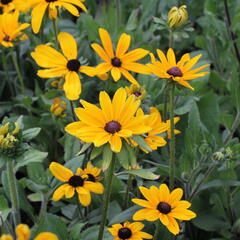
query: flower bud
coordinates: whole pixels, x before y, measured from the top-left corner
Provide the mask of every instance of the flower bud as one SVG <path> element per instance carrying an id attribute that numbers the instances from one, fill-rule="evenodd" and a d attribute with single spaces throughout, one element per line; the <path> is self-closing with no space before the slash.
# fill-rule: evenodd
<path id="1" fill-rule="evenodd" d="M 50 108 L 50 111 L 55 115 L 59 117 L 65 117 L 66 115 L 65 113 L 67 106 L 66 102 L 62 101 L 58 98 L 54 98 L 53 103 Z"/>
<path id="2" fill-rule="evenodd" d="M 131 84 L 131 86 L 130 87 L 126 86 L 125 89 L 128 95 L 128 96 L 133 95 L 136 97 L 136 100 L 140 100 L 144 99 L 146 95 L 146 91 L 144 86 L 137 85 L 135 84 Z"/>
<path id="3" fill-rule="evenodd" d="M 186 5 L 182 5 L 182 6 L 178 8 L 176 7 L 171 8 L 171 9 L 168 14 L 168 26 L 171 28 L 175 27 L 176 28 L 177 28 L 183 25 L 188 19 L 188 13 L 186 9 L 187 7 Z"/>

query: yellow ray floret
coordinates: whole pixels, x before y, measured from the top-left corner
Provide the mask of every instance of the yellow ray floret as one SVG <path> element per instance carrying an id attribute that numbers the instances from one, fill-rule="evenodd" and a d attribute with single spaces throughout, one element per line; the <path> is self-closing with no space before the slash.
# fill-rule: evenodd
<path id="1" fill-rule="evenodd" d="M 16 236 L 16 240 L 29 240 L 31 232 L 29 228 L 26 224 L 20 224 L 15 227 Z M 43 232 L 39 234 L 32 240 L 47 240 L 45 239 L 52 240 L 59 240 L 57 236 L 57 235 L 54 234 L 50 232 Z M 4 234 L 1 237 L 0 235 L 0 240 L 11 240 L 15 239 L 10 235 Z"/>
<path id="2" fill-rule="evenodd" d="M 86 12 L 87 10 L 84 4 L 79 0 L 31 0 L 33 3 L 33 8 L 31 16 L 32 18 L 32 23 L 31 21 L 32 28 L 34 33 L 38 33 L 41 26 L 43 17 L 46 11 L 47 10 L 48 10 L 49 16 L 50 18 L 55 19 L 57 18 L 57 14 L 58 10 L 60 7 L 64 8 L 73 15 L 75 16 L 79 16 L 79 12 L 77 8 L 78 7 L 84 11 Z"/>
<path id="3" fill-rule="evenodd" d="M 112 235 L 114 238 L 114 240 L 135 240 L 152 239 L 153 237 L 153 236 L 145 232 L 140 231 L 144 228 L 144 224 L 143 224 L 139 222 L 135 222 L 131 223 L 127 221 L 128 222 L 126 222 L 122 224 L 116 224 L 112 225 L 112 228 L 108 228 L 108 230 Z"/>
<path id="4" fill-rule="evenodd" d="M 62 32 L 58 36 L 58 40 L 63 54 L 57 51 L 53 48 L 46 44 L 37 46 L 34 52 L 30 54 L 39 66 L 47 69 L 42 70 L 38 70 L 38 76 L 43 78 L 64 77 L 65 81 L 63 87 L 64 92 L 65 90 L 66 97 L 70 100 L 77 100 L 81 93 L 81 82 L 78 73 L 79 72 L 86 74 L 89 76 L 95 76 L 95 68 L 87 66 L 82 66 L 80 62 L 77 58 L 77 44 L 75 40 L 70 33 Z"/>
<path id="5" fill-rule="evenodd" d="M 14 41 L 19 40 L 23 40 L 27 38 L 27 36 L 21 32 L 29 26 L 29 24 L 28 23 L 24 23 L 22 24 L 18 22 L 19 16 L 19 12 L 17 11 L 14 12 L 1 14 L 0 17 L 0 44 L 1 44 L 5 47 L 13 47 L 14 45 Z"/>
<path id="6" fill-rule="evenodd" d="M 191 59 L 189 54 L 187 53 L 182 56 L 180 60 L 181 61 L 176 62 L 176 59 L 174 51 L 170 48 L 169 49 L 166 56 L 165 55 L 162 51 L 158 49 L 157 52 L 160 61 L 157 61 L 152 53 L 150 54 L 151 58 L 152 64 L 148 64 L 154 74 L 161 78 L 170 79 L 171 79 L 184 86 L 193 90 L 195 89 L 187 82 L 190 80 L 196 79 L 196 78 L 204 76 L 210 72 L 199 72 L 205 68 L 211 66 L 208 64 L 204 65 L 200 67 L 193 69 L 192 69 L 196 64 L 202 55 L 200 54 L 196 56 Z"/>
<path id="7" fill-rule="evenodd" d="M 140 100 L 135 100 L 134 96 L 127 97 L 125 89 L 121 88 L 116 91 L 112 100 L 110 98 L 108 94 L 104 91 L 100 92 L 99 99 L 100 104 L 100 108 L 81 99 L 81 103 L 83 106 L 83 108 L 76 108 L 75 112 L 77 116 L 80 121 L 72 123 L 66 126 L 65 130 L 70 134 L 77 137 L 85 142 L 92 142 L 97 148 L 109 142 L 112 151 L 116 152 L 120 152 L 122 145 L 122 138 L 128 138 L 135 135 L 143 134 L 147 132 L 152 128 L 144 125 L 144 120 L 147 116 L 134 116 L 140 104 Z"/>
<path id="8" fill-rule="evenodd" d="M 132 199 L 133 202 L 145 208 L 136 212 L 133 216 L 133 220 L 137 221 L 140 220 L 154 221 L 159 220 L 167 227 L 170 232 L 176 235 L 180 232 L 178 221 L 177 223 L 176 219 L 183 221 L 184 220 L 190 220 L 196 217 L 196 214 L 192 211 L 187 209 L 191 206 L 191 203 L 187 201 L 181 199 L 183 195 L 183 190 L 180 188 L 175 189 L 170 193 L 169 189 L 166 184 L 161 184 L 158 189 L 156 186 L 151 186 L 150 189 L 143 187 L 139 187 L 142 194 L 147 200 L 137 199 Z"/>
<path id="9" fill-rule="evenodd" d="M 150 69 L 146 66 L 142 64 L 135 62 L 146 56 L 150 52 L 141 48 L 140 48 L 127 52 L 129 48 L 131 40 L 130 34 L 123 33 L 120 37 L 115 51 L 114 51 L 111 39 L 109 33 L 104 29 L 100 27 L 99 32 L 100 37 L 103 47 L 95 43 L 91 45 L 95 51 L 104 62 L 99 64 L 96 69 L 98 74 L 102 74 L 106 73 L 110 71 L 114 81 L 118 81 L 121 77 L 121 74 L 126 78 L 132 83 L 138 85 L 138 82 L 136 80 L 129 72 L 130 71 L 137 72 L 135 73 L 149 74 L 151 73 Z"/>
<path id="10" fill-rule="evenodd" d="M 81 168 L 78 168 L 75 175 L 71 170 L 70 170 L 60 164 L 56 162 L 52 162 L 49 168 L 51 172 L 59 181 L 64 182 L 64 184 L 57 188 L 54 193 L 52 199 L 54 201 L 58 201 L 64 196 L 67 198 L 72 198 L 76 192 L 78 196 L 78 198 L 80 202 L 83 206 L 88 206 L 91 202 L 91 197 L 90 192 L 93 192 L 97 194 L 102 194 L 104 190 L 104 188 L 102 184 L 101 183 L 89 178 Z"/>

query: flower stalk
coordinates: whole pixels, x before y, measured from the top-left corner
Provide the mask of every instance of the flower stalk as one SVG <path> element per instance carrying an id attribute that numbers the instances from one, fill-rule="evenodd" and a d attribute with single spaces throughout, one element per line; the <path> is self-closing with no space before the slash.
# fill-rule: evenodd
<path id="1" fill-rule="evenodd" d="M 20 83 L 22 93 L 24 94 L 25 93 L 25 89 L 24 82 L 20 69 L 15 53 L 13 52 L 13 48 L 11 48 L 10 52 L 14 66 L 17 73 L 18 78 Z"/>
<path id="2" fill-rule="evenodd" d="M 127 209 L 128 208 L 129 198 L 129 194 L 132 187 L 132 176 L 133 175 L 129 174 L 127 184 L 127 186 L 124 199 L 124 209 Z"/>
<path id="3" fill-rule="evenodd" d="M 99 230 L 98 239 L 98 240 L 102 240 L 103 239 L 104 229 L 106 223 L 107 217 L 108 209 L 110 198 L 112 186 L 112 181 L 114 173 L 114 169 L 116 157 L 114 155 L 111 162 L 111 163 L 107 172 L 106 181 L 106 189 L 104 194 L 103 205 L 102 217 Z"/>
<path id="4" fill-rule="evenodd" d="M 14 161 L 10 159 L 7 162 L 7 174 L 9 186 L 11 202 L 12 206 L 12 211 L 15 228 L 20 222 L 20 217 L 19 204 L 19 200 L 18 196 L 16 180 L 15 181 L 14 166 Z"/>
<path id="5" fill-rule="evenodd" d="M 170 145 L 170 157 L 169 168 L 169 185 L 171 190 L 173 190 L 174 186 L 175 168 L 175 138 L 174 131 L 175 127 L 174 124 L 174 96 L 175 84 L 176 83 L 172 82 L 170 92 L 170 102 L 169 106 L 170 122 L 170 130 L 171 134 Z"/>
<path id="6" fill-rule="evenodd" d="M 154 235 L 153 240 L 157 240 L 160 232 L 160 222 L 158 219 L 155 225 L 156 226 Z"/>

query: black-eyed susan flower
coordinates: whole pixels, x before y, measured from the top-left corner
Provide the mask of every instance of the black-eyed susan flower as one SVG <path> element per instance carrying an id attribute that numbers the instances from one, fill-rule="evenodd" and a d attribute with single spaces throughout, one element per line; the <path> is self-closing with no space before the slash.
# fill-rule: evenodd
<path id="1" fill-rule="evenodd" d="M 62 101 L 57 97 L 53 99 L 53 103 L 50 108 L 50 111 L 56 116 L 61 117 L 65 117 L 66 115 L 67 103 L 63 101 Z"/>
<path id="2" fill-rule="evenodd" d="M 95 43 L 91 45 L 92 47 L 104 62 L 99 64 L 96 69 L 98 74 L 102 74 L 110 71 L 114 81 L 118 81 L 121 77 L 121 74 L 131 82 L 131 83 L 138 84 L 136 80 L 128 71 L 132 71 L 137 73 L 148 74 L 151 72 L 148 67 L 142 64 L 135 62 L 146 56 L 150 52 L 141 48 L 140 48 L 127 52 L 129 48 L 131 40 L 130 35 L 124 33 L 121 35 L 117 45 L 116 51 L 114 51 L 111 39 L 109 33 L 104 29 L 100 27 L 99 32 L 103 48 L 98 44 Z"/>
<path id="3" fill-rule="evenodd" d="M 77 8 L 78 7 L 84 11 L 86 12 L 87 10 L 85 6 L 82 1 L 78 0 L 33 0 L 34 4 L 31 16 L 32 16 L 32 19 L 31 23 L 32 27 L 34 33 L 38 33 L 41 26 L 43 17 L 46 11 L 47 10 L 48 10 L 49 16 L 51 19 L 56 19 L 58 14 L 58 8 L 64 8 L 68 11 L 73 15 L 75 16 L 79 16 L 79 12 Z"/>
<path id="4" fill-rule="evenodd" d="M 146 97 L 146 91 L 144 86 L 137 85 L 135 84 L 131 84 L 130 87 L 126 86 L 125 88 L 128 95 L 128 96 L 133 95 L 134 95 L 137 100 L 140 100 L 144 99 L 145 95 Z"/>
<path id="5" fill-rule="evenodd" d="M 176 28 L 182 26 L 188 19 L 188 13 L 186 9 L 187 7 L 186 5 L 182 5 L 182 6 L 178 8 L 179 7 L 172 7 L 168 14 L 168 24 L 170 28 L 174 27 Z"/>
<path id="6" fill-rule="evenodd" d="M 112 235 L 114 238 L 114 240 L 135 240 L 152 239 L 153 237 L 153 236 L 145 232 L 140 231 L 144 228 L 144 224 L 143 224 L 139 222 L 135 222 L 131 223 L 127 221 L 123 224 L 116 224 L 112 225 L 112 228 L 108 228 L 108 230 Z"/>
<path id="7" fill-rule="evenodd" d="M 96 182 L 96 183 L 101 180 L 100 173 L 101 175 L 101 169 L 98 168 L 93 166 L 90 161 L 89 163 L 88 161 L 87 166 L 84 170 L 83 168 L 83 173 L 84 171 L 85 175 L 87 175 L 87 181 L 89 181 Z M 97 183 L 100 184 L 102 183 Z"/>
<path id="8" fill-rule="evenodd" d="M 15 227 L 16 236 L 16 240 L 29 240 L 31 232 L 29 228 L 26 224 L 20 224 Z M 58 240 L 58 236 L 50 232 L 43 232 L 39 234 L 32 240 L 47 240 L 45 239 L 52 240 Z M 14 240 L 13 236 L 12 236 L 8 234 L 2 234 L 4 235 L 0 236 L 0 240 Z"/>
<path id="9" fill-rule="evenodd" d="M 54 201 L 58 201 L 65 195 L 66 198 L 71 198 L 73 197 L 75 193 L 77 193 L 80 203 L 84 206 L 88 206 L 91 202 L 91 196 L 90 192 L 93 192 L 97 194 L 102 194 L 104 190 L 103 185 L 97 182 L 92 181 L 88 180 L 88 175 L 86 175 L 84 171 L 80 168 L 77 169 L 76 174 L 75 174 L 70 170 L 67 168 L 56 162 L 52 162 L 49 168 L 51 172 L 56 178 L 62 182 L 64 182 L 64 184 L 57 188 L 54 193 L 52 199 Z"/>
<path id="10" fill-rule="evenodd" d="M 76 108 L 75 112 L 77 116 L 80 121 L 71 123 L 66 126 L 65 130 L 70 134 L 80 139 L 85 142 L 92 142 L 97 148 L 107 143 L 109 143 L 112 151 L 116 152 L 120 152 L 122 145 L 122 138 L 128 138 L 134 135 L 139 135 L 148 132 L 151 128 L 144 125 L 145 116 L 134 116 L 140 104 L 140 100 L 135 100 L 135 97 L 133 96 L 128 97 L 124 88 L 121 88 L 116 91 L 112 100 L 112 102 L 109 96 L 105 91 L 100 92 L 99 98 L 100 104 L 100 108 L 83 100 L 80 101 L 84 108 Z"/>
<path id="11" fill-rule="evenodd" d="M 193 90 L 195 89 L 187 82 L 190 80 L 197 79 L 195 78 L 201 77 L 209 73 L 210 72 L 199 72 L 203 69 L 209 66 L 209 64 L 207 64 L 195 69 L 192 69 L 194 66 L 198 61 L 202 55 L 200 54 L 196 56 L 191 59 L 189 53 L 184 54 L 181 58 L 180 61 L 176 62 L 176 59 L 174 51 L 170 47 L 165 57 L 164 53 L 160 50 L 158 48 L 157 53 L 160 60 L 161 61 L 157 61 L 152 53 L 150 54 L 152 62 L 152 64 L 148 64 L 154 74 L 161 78 L 170 79 L 171 79 L 184 86 Z"/>
<path id="12" fill-rule="evenodd" d="M 82 66 L 80 62 L 77 58 L 77 44 L 75 40 L 70 33 L 62 32 L 58 35 L 58 40 L 63 54 L 57 51 L 53 48 L 46 44 L 44 45 L 40 45 L 36 47 L 34 52 L 31 53 L 31 55 L 38 65 L 42 67 L 47 69 L 42 70 L 38 70 L 38 76 L 43 78 L 64 77 L 65 81 L 63 87 L 64 92 L 65 90 L 66 97 L 70 100 L 77 100 L 81 93 L 81 82 L 78 73 L 79 72 L 87 74 L 89 76 L 95 76 L 95 68 L 87 66 Z"/>
<path id="13" fill-rule="evenodd" d="M 196 217 L 196 214 L 192 211 L 187 209 L 191 206 L 191 203 L 187 201 L 181 199 L 183 195 L 183 190 L 180 188 L 175 189 L 170 193 L 169 189 L 166 184 L 161 184 L 158 189 L 156 186 L 151 186 L 150 189 L 141 186 L 139 188 L 142 194 L 147 200 L 137 199 L 132 199 L 133 202 L 145 208 L 136 212 L 133 216 L 133 220 L 137 221 L 140 220 L 154 221 L 159 220 L 167 227 L 170 232 L 176 235 L 180 232 L 178 221 L 177 223 L 176 219 L 183 221 L 184 220 L 190 220 Z"/>
<path id="14" fill-rule="evenodd" d="M 168 127 L 167 133 L 168 139 L 171 139 L 171 124 L 170 120 L 167 120 L 166 123 Z M 176 123 L 178 123 L 180 119 L 180 117 L 174 117 L 174 125 L 175 127 Z M 176 129 L 174 129 L 174 135 L 180 134 L 182 132 Z"/>
<path id="15" fill-rule="evenodd" d="M 14 12 L 1 14 L 0 17 L 0 44 L 1 44 L 5 47 L 13 47 L 14 45 L 14 41 L 19 40 L 23 40 L 27 38 L 27 36 L 21 32 L 28 27 L 29 27 L 29 24 L 28 23 L 24 23 L 22 24 L 18 22 L 19 16 L 19 12 L 17 11 Z"/>

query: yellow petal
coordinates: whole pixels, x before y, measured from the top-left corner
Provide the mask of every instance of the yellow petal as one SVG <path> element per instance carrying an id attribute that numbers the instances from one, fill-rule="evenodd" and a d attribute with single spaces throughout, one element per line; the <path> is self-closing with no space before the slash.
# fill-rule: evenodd
<path id="1" fill-rule="evenodd" d="M 11 235 L 7 234 L 3 234 L 0 238 L 0 240 L 13 240 L 13 237 Z"/>
<path id="2" fill-rule="evenodd" d="M 169 224 L 165 227 L 167 227 L 169 231 L 175 235 L 179 234 L 180 231 L 179 226 L 175 219 L 171 217 L 169 217 Z"/>
<path id="3" fill-rule="evenodd" d="M 39 234 L 33 239 L 36 240 L 47 240 L 45 239 L 50 240 L 59 240 L 57 236 L 57 235 L 54 234 L 49 232 L 43 232 Z"/>
<path id="4" fill-rule="evenodd" d="M 167 54 L 168 61 L 173 67 L 176 66 L 176 61 L 175 54 L 172 48 L 169 48 Z"/>
<path id="5" fill-rule="evenodd" d="M 76 59 L 77 57 L 77 46 L 76 41 L 71 34 L 70 34 L 66 32 L 61 32 L 58 36 L 58 40 L 60 44 L 61 49 L 64 54 L 67 58 L 69 60 Z"/>
<path id="6" fill-rule="evenodd" d="M 121 61 L 125 63 L 127 62 L 130 63 L 128 62 L 133 62 L 141 59 L 147 55 L 150 52 L 141 48 L 137 48 L 137 49 L 131 51 L 127 53 L 122 57 L 121 56 Z"/>
<path id="7" fill-rule="evenodd" d="M 113 119 L 113 110 L 111 100 L 109 96 L 105 91 L 101 91 L 99 97 L 99 99 L 100 105 L 102 109 L 106 119 L 109 121 L 112 121 Z"/>
<path id="8" fill-rule="evenodd" d="M 72 186 L 68 185 L 70 186 L 66 187 L 65 192 L 65 197 L 68 198 L 72 198 L 74 196 L 75 190 Z"/>
<path id="9" fill-rule="evenodd" d="M 65 184 L 61 185 L 61 186 L 57 188 L 53 194 L 52 200 L 54 201 L 58 201 L 65 195 L 65 191 L 68 187 L 69 186 L 68 184 Z"/>
<path id="10" fill-rule="evenodd" d="M 17 225 L 16 229 L 15 229 L 17 237 L 17 240 L 28 240 L 30 237 L 30 231 L 29 227 L 25 224 L 20 224 L 18 225 Z"/>
<path id="11" fill-rule="evenodd" d="M 50 170 L 53 175 L 59 180 L 63 182 L 68 182 L 71 177 L 73 176 L 73 172 L 60 164 L 56 162 L 52 162 L 49 167 Z"/>
<path id="12" fill-rule="evenodd" d="M 47 2 L 43 1 L 41 1 L 37 6 L 33 8 L 31 16 L 32 16 L 32 24 L 31 22 L 33 30 L 33 31 L 35 34 L 38 33 L 42 22 L 43 17 L 47 7 L 48 7 L 49 4 Z"/>
<path id="13" fill-rule="evenodd" d="M 94 43 L 95 44 L 91 44 L 91 46 L 94 50 L 99 56 L 103 61 L 110 62 L 111 60 L 110 58 L 103 48 L 98 44 Z"/>
<path id="14" fill-rule="evenodd" d="M 64 76 L 67 72 L 67 69 L 64 67 L 56 67 L 58 68 L 54 68 L 42 70 L 38 70 L 37 75 L 42 78 L 49 78 L 60 77 Z"/>
<path id="15" fill-rule="evenodd" d="M 139 84 L 133 76 L 126 70 L 122 68 L 120 68 L 120 72 L 122 73 L 124 77 L 128 79 L 131 83 L 138 85 L 139 85 Z"/>
<path id="16" fill-rule="evenodd" d="M 87 181 L 84 183 L 84 187 L 85 187 L 91 192 L 98 194 L 102 194 L 104 190 L 104 188 L 102 184 L 98 182 L 93 182 Z"/>
<path id="17" fill-rule="evenodd" d="M 79 99 L 79 97 L 81 93 L 81 82 L 79 77 L 77 73 L 72 71 L 70 72 L 68 72 L 65 77 L 65 82 L 63 86 L 63 88 L 65 92 L 66 96 L 69 100 L 75 100 Z"/>
<path id="18" fill-rule="evenodd" d="M 94 67 L 86 66 L 81 66 L 79 71 L 91 77 L 95 76 L 96 74 L 96 69 Z"/>
<path id="19" fill-rule="evenodd" d="M 139 63 L 134 63 L 130 62 L 132 63 L 123 63 L 121 67 L 127 69 L 127 70 L 139 73 L 145 74 L 149 74 L 151 73 L 151 69 L 149 67 Z"/>
<path id="20" fill-rule="evenodd" d="M 110 59 L 114 58 L 114 55 L 112 43 L 109 33 L 104 29 L 102 28 L 99 29 L 99 33 L 101 40 L 102 44 L 106 52 Z"/>
<path id="21" fill-rule="evenodd" d="M 111 149 L 113 152 L 119 152 L 121 151 L 122 143 L 121 139 L 120 137 L 116 135 L 112 135 L 109 141 Z"/>
<path id="22" fill-rule="evenodd" d="M 78 194 L 78 197 L 80 202 L 83 206 L 87 206 L 90 205 L 91 201 L 91 197 L 90 193 L 86 194 Z"/>
<path id="23" fill-rule="evenodd" d="M 116 53 L 116 57 L 120 58 L 120 57 L 124 55 L 127 50 L 128 50 L 130 45 L 131 39 L 130 35 L 124 33 L 120 36 L 117 46 Z"/>
<path id="24" fill-rule="evenodd" d="M 114 66 L 111 70 L 111 74 L 115 82 L 116 82 L 120 79 L 121 75 L 119 68 L 115 67 Z"/>

